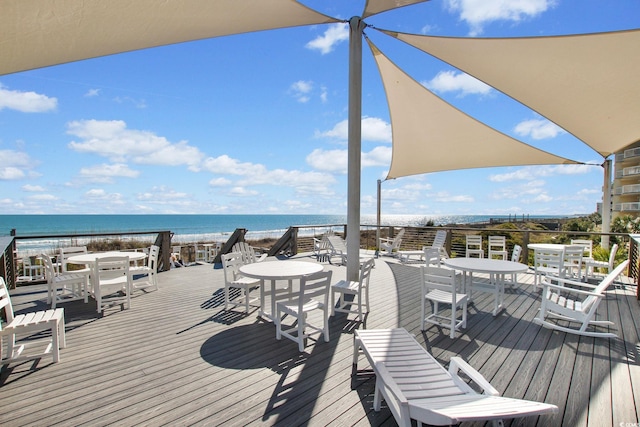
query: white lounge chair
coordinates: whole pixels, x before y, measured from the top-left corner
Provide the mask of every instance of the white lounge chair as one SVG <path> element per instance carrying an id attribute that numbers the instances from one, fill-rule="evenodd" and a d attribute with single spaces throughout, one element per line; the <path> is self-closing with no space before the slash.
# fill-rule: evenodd
<path id="1" fill-rule="evenodd" d="M 339 236 L 335 235 L 330 235 L 325 237 L 328 244 L 329 250 L 329 263 L 332 263 L 333 257 L 339 257 L 341 261 L 341 265 L 346 265 L 347 261 L 346 259 L 347 255 L 347 248 L 345 240 Z"/>
<path id="2" fill-rule="evenodd" d="M 404 329 L 399 329 L 356 330 L 354 334 L 354 347 L 353 362 L 356 372 L 359 354 L 366 356 L 376 375 L 376 382 L 373 406 L 375 411 L 380 411 L 382 399 L 385 400 L 399 426 L 410 427 L 412 419 L 416 420 L 419 426 L 423 423 L 431 425 L 453 425 L 464 422 L 479 421 L 493 421 L 495 425 L 501 425 L 501 420 L 537 415 L 556 413 L 558 409 L 555 405 L 499 396 L 499 392 L 479 373 L 459 357 L 451 357 L 448 371 Z M 482 394 L 478 394 L 468 383 L 467 379 L 459 376 L 458 371 L 463 371 L 470 380 L 482 389 Z"/>
<path id="3" fill-rule="evenodd" d="M 3 277 L 0 277 L 0 309 L 5 320 L 0 323 L 0 365 L 40 358 L 51 353 L 54 362 L 58 362 L 60 358 L 59 348 L 66 348 L 64 313 L 64 308 L 59 308 L 14 315 L 11 299 Z M 50 331 L 50 336 L 45 338 L 45 346 L 43 351 L 28 354 L 24 351 L 26 347 L 41 344 L 43 340 L 29 340 L 18 345 L 16 335 L 35 334 L 44 331 Z M 2 354 L 6 343 L 7 353 Z"/>
<path id="4" fill-rule="evenodd" d="M 630 260 L 625 260 L 612 271 L 596 286 L 577 281 L 560 278 L 544 278 L 541 283 L 543 288 L 541 308 L 534 322 L 548 328 L 570 333 L 594 337 L 601 337 L 614 338 L 618 336 L 612 333 L 586 330 L 591 326 L 600 326 L 613 325 L 611 321 L 601 320 L 595 320 L 596 311 L 601 301 L 606 295 L 606 290 L 627 267 Z M 547 321 L 548 316 L 579 325 L 574 327 Z M 551 282 L 558 282 L 554 286 Z"/>
<path id="5" fill-rule="evenodd" d="M 379 238 L 379 245 L 380 249 L 386 251 L 388 255 L 395 256 L 394 251 L 398 251 L 400 247 L 404 233 L 405 233 L 405 229 L 401 229 L 395 237 L 391 238 Z"/>

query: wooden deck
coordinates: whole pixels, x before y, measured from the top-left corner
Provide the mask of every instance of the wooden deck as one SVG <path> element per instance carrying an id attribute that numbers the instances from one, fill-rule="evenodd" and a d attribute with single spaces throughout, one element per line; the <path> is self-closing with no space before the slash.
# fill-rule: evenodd
<path id="1" fill-rule="evenodd" d="M 130 310 L 110 309 L 103 318 L 97 316 L 94 303 L 75 302 L 64 304 L 67 323 L 67 348 L 61 351 L 61 362 L 53 365 L 50 358 L 3 368 L 0 378 L 0 425 L 5 426 L 198 425 L 396 425 L 387 408 L 376 414 L 372 409 L 374 379 L 369 371 L 352 376 L 352 331 L 363 326 L 340 314 L 331 320 L 331 342 L 310 343 L 302 354 L 290 340 L 276 341 L 274 326 L 257 318 L 257 310 L 248 315 L 223 310 L 223 271 L 203 264 L 159 274 L 160 291 L 136 294 Z M 539 305 L 539 296 L 532 288 L 531 274 L 520 274 L 521 285 L 506 294 L 507 309 L 493 318 L 491 296 L 476 293 L 474 305 L 470 307 L 468 327 L 453 340 L 433 326 L 424 333 L 419 330 L 419 268 L 382 257 L 377 260 L 371 282 L 372 310 L 367 320 L 367 328 L 406 327 L 445 366 L 452 355 L 460 355 L 483 374 L 503 395 L 555 403 L 560 409 L 557 415 L 507 421 L 506 425 L 573 426 L 620 426 L 638 422 L 640 402 L 640 306 L 634 296 L 635 287 L 613 289 L 598 313 L 615 321 L 618 339 L 588 338 L 547 330 L 531 322 Z M 45 287 L 34 285 L 19 288 L 11 293 L 17 311 L 46 308 Z M 345 277 L 345 267 L 326 265 L 334 271 L 333 282 Z"/>

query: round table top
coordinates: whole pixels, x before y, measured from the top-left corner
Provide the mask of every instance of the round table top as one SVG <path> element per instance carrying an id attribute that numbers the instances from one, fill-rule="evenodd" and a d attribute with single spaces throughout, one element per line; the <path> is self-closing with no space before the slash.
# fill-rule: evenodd
<path id="1" fill-rule="evenodd" d="M 528 265 L 522 263 L 505 260 L 482 258 L 471 258 L 461 257 L 459 258 L 455 258 L 443 259 L 442 261 L 445 265 L 458 270 L 467 271 L 487 273 L 496 273 L 501 274 L 525 272 L 529 269 Z"/>
<path id="2" fill-rule="evenodd" d="M 302 261 L 263 261 L 244 265 L 239 268 L 240 272 L 247 277 L 270 280 L 278 280 L 295 279 L 307 275 L 316 273 L 324 270 L 324 266 L 318 263 Z"/>
<path id="3" fill-rule="evenodd" d="M 128 256 L 131 261 L 135 261 L 144 259 L 148 255 L 143 252 L 129 251 L 107 251 L 109 252 L 88 253 L 70 256 L 67 260 L 67 262 L 76 264 L 84 264 L 94 262 L 100 258 L 115 257 L 119 257 Z"/>
<path id="4" fill-rule="evenodd" d="M 528 249 L 537 250 L 559 249 L 564 249 L 567 245 L 562 244 L 544 243 L 533 243 L 527 245 Z"/>

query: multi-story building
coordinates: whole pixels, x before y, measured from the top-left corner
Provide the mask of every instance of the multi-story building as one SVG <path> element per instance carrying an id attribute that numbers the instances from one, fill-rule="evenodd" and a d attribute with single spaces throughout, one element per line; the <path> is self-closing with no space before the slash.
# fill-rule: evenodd
<path id="1" fill-rule="evenodd" d="M 640 140 L 628 147 L 624 150 L 615 154 L 614 176 L 612 194 L 612 219 L 623 215 L 640 216 Z"/>

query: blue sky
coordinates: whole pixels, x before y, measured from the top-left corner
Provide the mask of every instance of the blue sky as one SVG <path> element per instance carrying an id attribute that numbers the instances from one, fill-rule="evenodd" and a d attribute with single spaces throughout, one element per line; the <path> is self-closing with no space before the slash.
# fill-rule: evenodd
<path id="1" fill-rule="evenodd" d="M 230 36 L 127 53 L 8 75 L 0 76 L 0 199 L 5 214 L 37 213 L 52 214 L 82 213 L 346 214 L 347 192 L 346 162 L 347 158 L 346 129 L 348 93 L 348 30 L 344 24 L 293 28 Z M 479 169 L 433 173 L 382 182 L 382 214 L 442 215 L 447 214 L 525 214 L 538 215 L 593 213 L 601 197 L 603 178 L 601 166 L 542 166 Z M 378 28 L 421 34 L 472 37 L 506 37 L 543 36 L 640 28 L 640 3 L 636 0 L 597 1 L 525 0 L 434 0 L 371 17 L 365 21 Z M 370 28 L 364 32 L 385 54 L 418 81 L 466 113 L 515 138 L 546 151 L 583 162 L 602 163 L 597 153 L 539 115 L 453 68 Z M 376 213 L 376 180 L 385 178 L 391 159 L 391 130 L 387 102 L 375 63 L 365 43 L 363 58 L 362 214 Z M 303 3 L 325 14 L 345 19 L 360 14 L 365 0 L 307 0 Z"/>

